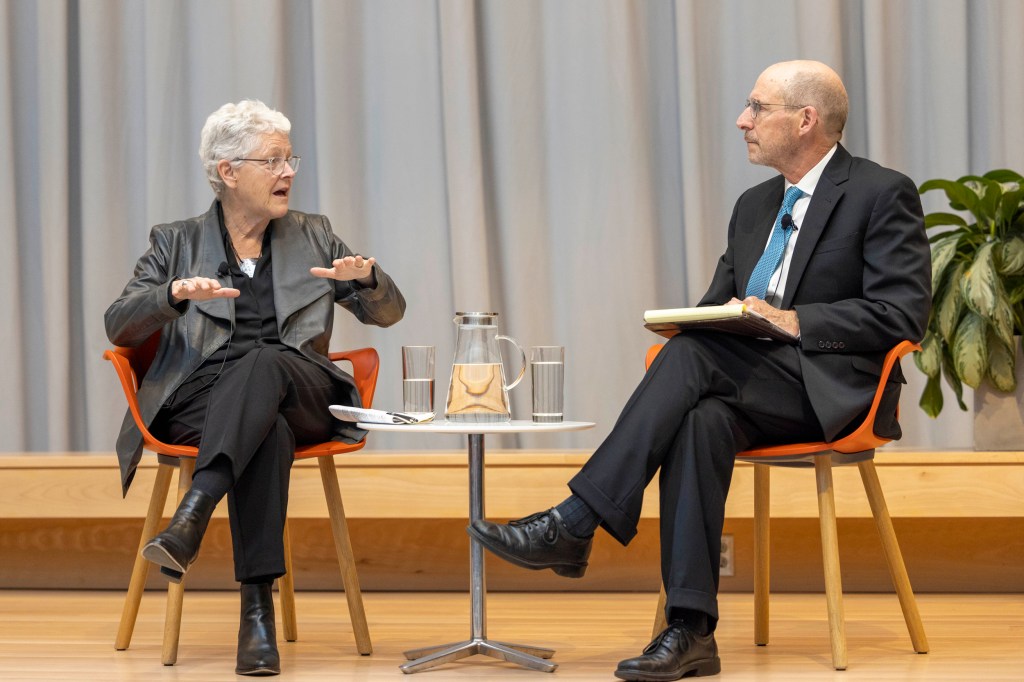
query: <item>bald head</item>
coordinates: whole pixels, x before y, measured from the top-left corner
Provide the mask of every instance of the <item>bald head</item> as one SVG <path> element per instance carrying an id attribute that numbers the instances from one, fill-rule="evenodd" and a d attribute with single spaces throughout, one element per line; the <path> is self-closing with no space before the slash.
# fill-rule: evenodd
<path id="1" fill-rule="evenodd" d="M 817 110 L 825 134 L 831 143 L 837 142 L 841 137 L 848 113 L 848 97 L 841 79 L 835 71 L 821 62 L 806 60 L 795 60 L 772 65 L 762 73 L 760 78 L 774 83 L 782 94 L 786 104 L 812 106 Z"/>

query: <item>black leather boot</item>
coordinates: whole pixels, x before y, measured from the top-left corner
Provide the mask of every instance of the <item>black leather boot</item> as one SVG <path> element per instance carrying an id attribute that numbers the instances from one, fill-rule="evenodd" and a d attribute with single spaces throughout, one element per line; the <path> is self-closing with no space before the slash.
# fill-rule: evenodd
<path id="1" fill-rule="evenodd" d="M 238 639 L 236 674 L 257 676 L 276 675 L 280 674 L 280 659 L 276 641 L 276 632 L 274 608 L 271 582 L 258 584 L 241 584 L 241 614 Z"/>
<path id="2" fill-rule="evenodd" d="M 180 583 L 184 574 L 197 558 L 201 542 L 216 504 L 216 499 L 202 491 L 190 489 L 185 495 L 171 519 L 169 526 L 144 546 L 142 550 L 143 557 L 161 567 L 161 571 L 171 582 Z"/>

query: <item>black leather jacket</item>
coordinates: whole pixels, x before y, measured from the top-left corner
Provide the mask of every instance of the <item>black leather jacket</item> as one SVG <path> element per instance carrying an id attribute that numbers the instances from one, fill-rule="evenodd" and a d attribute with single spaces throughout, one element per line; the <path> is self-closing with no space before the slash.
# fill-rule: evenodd
<path id="1" fill-rule="evenodd" d="M 140 257 L 131 280 L 105 314 L 105 325 L 109 341 L 120 346 L 138 346 L 158 330 L 162 333 L 156 356 L 138 391 L 140 409 L 147 427 L 176 388 L 211 354 L 229 340 L 235 305 L 231 298 L 188 303 L 182 312 L 170 303 L 167 292 L 173 279 L 196 276 L 215 277 L 230 287 L 230 275 L 217 276 L 221 264 L 227 261 L 215 202 L 205 215 L 154 227 L 150 235 L 150 248 Z M 327 359 L 336 302 L 365 324 L 387 327 L 403 318 L 406 301 L 391 278 L 375 263 L 376 288 L 364 288 L 353 282 L 316 278 L 308 272 L 312 266 L 330 267 L 332 260 L 354 254 L 336 235 L 325 216 L 292 212 L 272 222 L 271 247 L 273 258 L 274 299 L 281 341 L 322 366 L 350 386 L 354 405 L 360 402 L 350 377 Z M 142 437 L 130 413 L 126 413 L 117 443 L 123 490 L 127 491 L 141 456 Z M 337 420 L 337 437 L 354 442 L 362 438 L 362 431 Z"/>

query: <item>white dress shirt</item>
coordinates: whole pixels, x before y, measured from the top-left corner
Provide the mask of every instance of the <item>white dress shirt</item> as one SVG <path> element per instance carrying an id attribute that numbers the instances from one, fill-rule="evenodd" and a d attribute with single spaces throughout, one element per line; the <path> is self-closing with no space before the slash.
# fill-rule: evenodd
<path id="1" fill-rule="evenodd" d="M 780 306 L 784 295 L 791 260 L 800 232 L 799 228 L 802 224 L 815 189 L 825 167 L 836 151 L 838 145 L 834 145 L 824 157 L 795 184 L 805 193 L 796 201 L 791 216 L 793 221 L 794 229 L 787 243 L 783 257 L 769 280 L 764 299 L 768 303 L 776 307 Z M 786 190 L 794 185 L 787 180 L 784 185 Z"/>

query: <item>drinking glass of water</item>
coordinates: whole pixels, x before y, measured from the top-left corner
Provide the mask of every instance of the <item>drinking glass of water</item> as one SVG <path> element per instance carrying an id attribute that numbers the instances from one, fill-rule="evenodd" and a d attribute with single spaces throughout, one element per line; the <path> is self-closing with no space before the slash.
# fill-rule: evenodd
<path id="1" fill-rule="evenodd" d="M 403 383 L 403 411 L 407 413 L 434 413 L 434 382 L 435 346 L 402 346 Z"/>
<path id="2" fill-rule="evenodd" d="M 532 384 L 532 421 L 538 423 L 557 423 L 563 421 L 564 363 L 564 346 L 535 346 L 530 348 L 530 361 Z"/>

